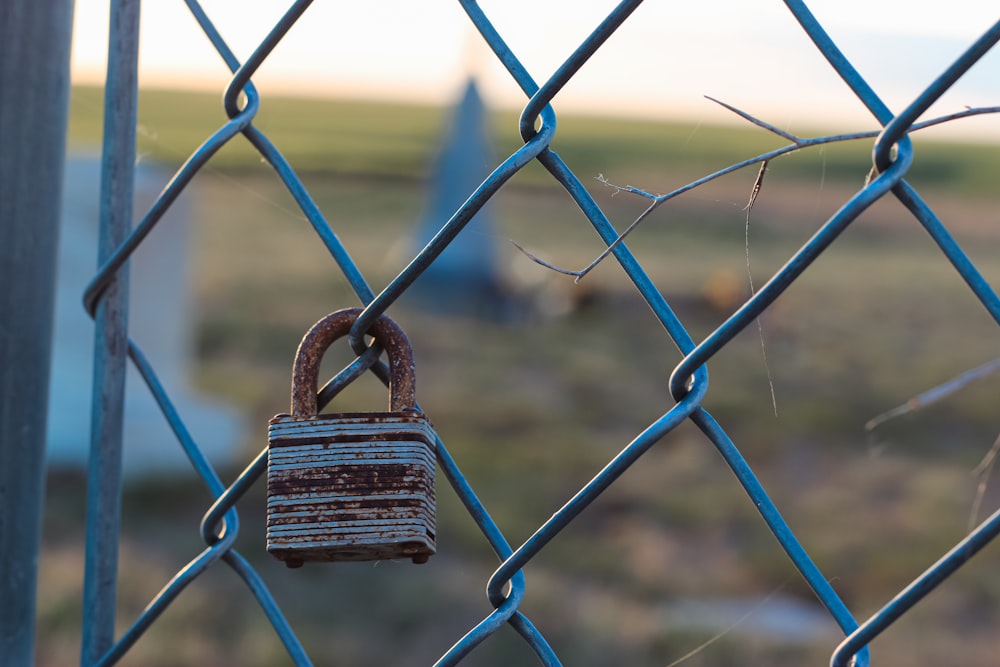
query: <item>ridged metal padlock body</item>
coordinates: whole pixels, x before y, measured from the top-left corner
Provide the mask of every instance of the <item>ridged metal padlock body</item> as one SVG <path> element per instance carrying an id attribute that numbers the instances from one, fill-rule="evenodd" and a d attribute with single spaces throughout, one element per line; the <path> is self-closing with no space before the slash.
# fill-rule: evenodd
<path id="1" fill-rule="evenodd" d="M 354 561 L 408 558 L 419 564 L 435 553 L 435 503 L 434 484 L 436 436 L 427 418 L 415 408 L 415 386 L 412 353 L 404 333 L 392 320 L 382 315 L 368 332 L 388 351 L 390 371 L 390 412 L 316 415 L 318 367 L 324 352 L 333 341 L 347 334 L 362 309 L 354 308 L 334 312 L 313 325 L 298 347 L 293 374 L 291 415 L 278 415 L 269 422 L 269 449 L 267 495 L 267 550 L 292 568 L 308 561 Z"/>

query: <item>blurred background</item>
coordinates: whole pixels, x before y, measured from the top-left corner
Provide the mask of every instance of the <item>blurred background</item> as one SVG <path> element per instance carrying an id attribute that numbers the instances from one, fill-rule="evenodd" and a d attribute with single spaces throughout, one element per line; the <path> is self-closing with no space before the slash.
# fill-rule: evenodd
<path id="1" fill-rule="evenodd" d="M 711 360 L 706 407 L 731 435 L 817 564 L 859 620 L 869 617 L 997 507 L 988 454 L 997 438 L 1000 373 L 987 374 L 934 403 L 866 430 L 868 421 L 999 355 L 1000 330 L 916 222 L 897 202 L 884 200 L 870 208 L 760 319 Z M 488 291 L 443 298 L 439 287 L 407 294 L 389 310 L 414 344 L 419 402 L 511 545 L 519 545 L 645 427 L 673 406 L 666 380 L 682 357 L 612 258 L 578 282 L 533 262 L 510 242 L 559 267 L 582 269 L 606 247 L 564 191 L 536 164 L 515 175 L 462 237 L 466 253 L 482 252 Z M 455 5 L 385 2 L 376 7 L 316 4 L 254 78 L 263 100 L 255 123 L 286 156 L 376 292 L 385 287 L 495 164 L 518 148 L 518 92 Z M 664 438 L 529 564 L 523 610 L 570 665 L 821 665 L 840 641 L 838 630 L 792 567 L 712 445 L 687 425 Z M 196 437 L 228 483 L 266 444 L 267 418 L 287 409 L 292 356 L 302 334 L 323 314 L 359 303 L 284 186 L 248 143 L 238 138 L 211 160 L 133 261 L 133 334 L 165 377 Z M 599 181 L 661 193 L 786 143 L 701 97 L 708 93 L 800 136 L 877 129 L 781 6 L 722 3 L 642 6 L 553 103 L 560 121 L 552 147 L 578 175 L 619 230 L 641 214 L 649 202 Z M 317 665 L 428 665 L 492 610 L 483 589 L 499 561 L 442 476 L 438 483 L 438 554 L 423 566 L 400 563 L 315 565 L 291 571 L 264 553 L 264 481 L 238 505 L 243 520 L 237 547 L 261 572 Z M 774 161 L 747 221 L 756 167 L 741 170 L 662 205 L 628 238 L 630 247 L 697 342 L 707 336 L 750 296 L 750 277 L 758 288 L 863 184 L 871 164 L 869 139 L 807 149 Z M 144 387 L 130 377 L 118 618 L 121 631 L 202 546 L 197 524 L 213 499 L 142 402 Z M 138 140 L 139 196 L 151 201 L 179 166 L 226 118 L 220 101 L 229 73 L 180 4 L 146 3 L 142 38 Z M 77 0 L 69 168 L 63 235 L 62 288 L 53 386 L 66 390 L 53 404 L 89 406 L 87 365 L 69 349 L 92 340 L 79 300 L 95 256 L 67 230 L 94 219 L 108 14 L 102 3 Z M 907 103 L 995 19 L 979 2 L 953 2 L 946 18 L 908 10 L 906 3 L 815 3 L 812 8 L 894 111 Z M 916 159 L 907 179 L 928 201 L 992 285 L 1000 283 L 997 120 L 986 115 L 915 134 Z M 121 662 L 127 665 L 290 665 L 267 621 L 232 571 L 218 566 L 192 584 Z M 989 547 L 872 645 L 876 665 L 995 664 L 1000 603 L 997 549 Z M 51 453 L 39 595 L 38 662 L 44 666 L 79 662 L 84 523 L 86 418 Z M 482 3 L 536 80 L 543 81 L 610 10 L 611 3 Z M 284 10 L 269 3 L 204 3 L 240 58 L 247 56 Z M 991 103 L 1000 59 L 989 54 L 930 115 Z M 531 665 L 536 660 L 513 631 L 505 628 L 470 655 L 469 665 Z M 334 411 L 383 410 L 385 389 L 366 375 L 333 401 Z M 485 171 L 468 186 L 447 170 L 464 159 Z M 330 351 L 323 374 L 330 375 L 351 358 L 345 346 Z"/>

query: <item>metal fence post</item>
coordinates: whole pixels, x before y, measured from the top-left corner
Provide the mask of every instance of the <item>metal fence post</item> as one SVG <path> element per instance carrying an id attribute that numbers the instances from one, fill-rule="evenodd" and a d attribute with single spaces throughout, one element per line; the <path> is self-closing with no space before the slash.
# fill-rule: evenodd
<path id="1" fill-rule="evenodd" d="M 73 8 L 73 0 L 14 0 L 0 4 L 0 227 L 0 653 L 6 666 L 33 666 L 37 576 L 44 488 L 46 419 L 55 288 L 56 259 L 69 94 L 69 63 Z"/>
<path id="2" fill-rule="evenodd" d="M 114 644 L 121 500 L 121 453 L 127 355 L 128 273 L 126 263 L 110 281 L 96 306 L 91 444 L 88 470 L 87 527 L 82 648 L 81 663 L 85 665 L 96 663 Z M 111 3 L 108 61 L 104 109 L 104 141 L 102 162 L 100 224 L 98 262 L 103 264 L 128 235 L 132 225 L 137 101 L 137 71 L 140 0 L 119 0 Z"/>

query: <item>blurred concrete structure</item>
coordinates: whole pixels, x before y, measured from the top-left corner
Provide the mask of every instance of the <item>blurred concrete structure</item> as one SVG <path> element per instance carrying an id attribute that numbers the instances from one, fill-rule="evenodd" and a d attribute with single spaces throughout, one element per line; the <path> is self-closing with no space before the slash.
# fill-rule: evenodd
<path id="1" fill-rule="evenodd" d="M 129 333 L 149 358 L 185 423 L 210 460 L 217 465 L 231 460 L 240 436 L 240 420 L 234 408 L 216 399 L 194 393 L 189 386 L 194 328 L 191 315 L 189 276 L 189 200 L 182 196 L 133 255 L 130 265 Z M 85 468 L 89 449 L 94 325 L 84 310 L 81 293 L 96 271 L 100 157 L 79 155 L 67 157 L 62 212 L 48 426 L 48 456 L 50 466 Z M 126 381 L 123 466 L 126 476 L 173 473 L 188 467 L 187 459 L 137 371 L 130 364 Z M 136 215 L 144 214 L 170 175 L 152 165 L 142 163 L 136 168 Z"/>

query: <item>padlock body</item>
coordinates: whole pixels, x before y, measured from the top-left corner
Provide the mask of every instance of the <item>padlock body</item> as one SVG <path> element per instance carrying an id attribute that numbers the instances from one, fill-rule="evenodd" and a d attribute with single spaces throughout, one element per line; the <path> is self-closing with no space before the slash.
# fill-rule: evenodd
<path id="1" fill-rule="evenodd" d="M 435 553 L 435 503 L 434 484 L 436 435 L 427 419 L 417 411 L 328 415 L 305 417 L 277 416 L 269 423 L 269 449 L 267 495 L 267 551 L 292 566 L 311 561 L 355 561 L 411 558 L 418 563 Z"/>

